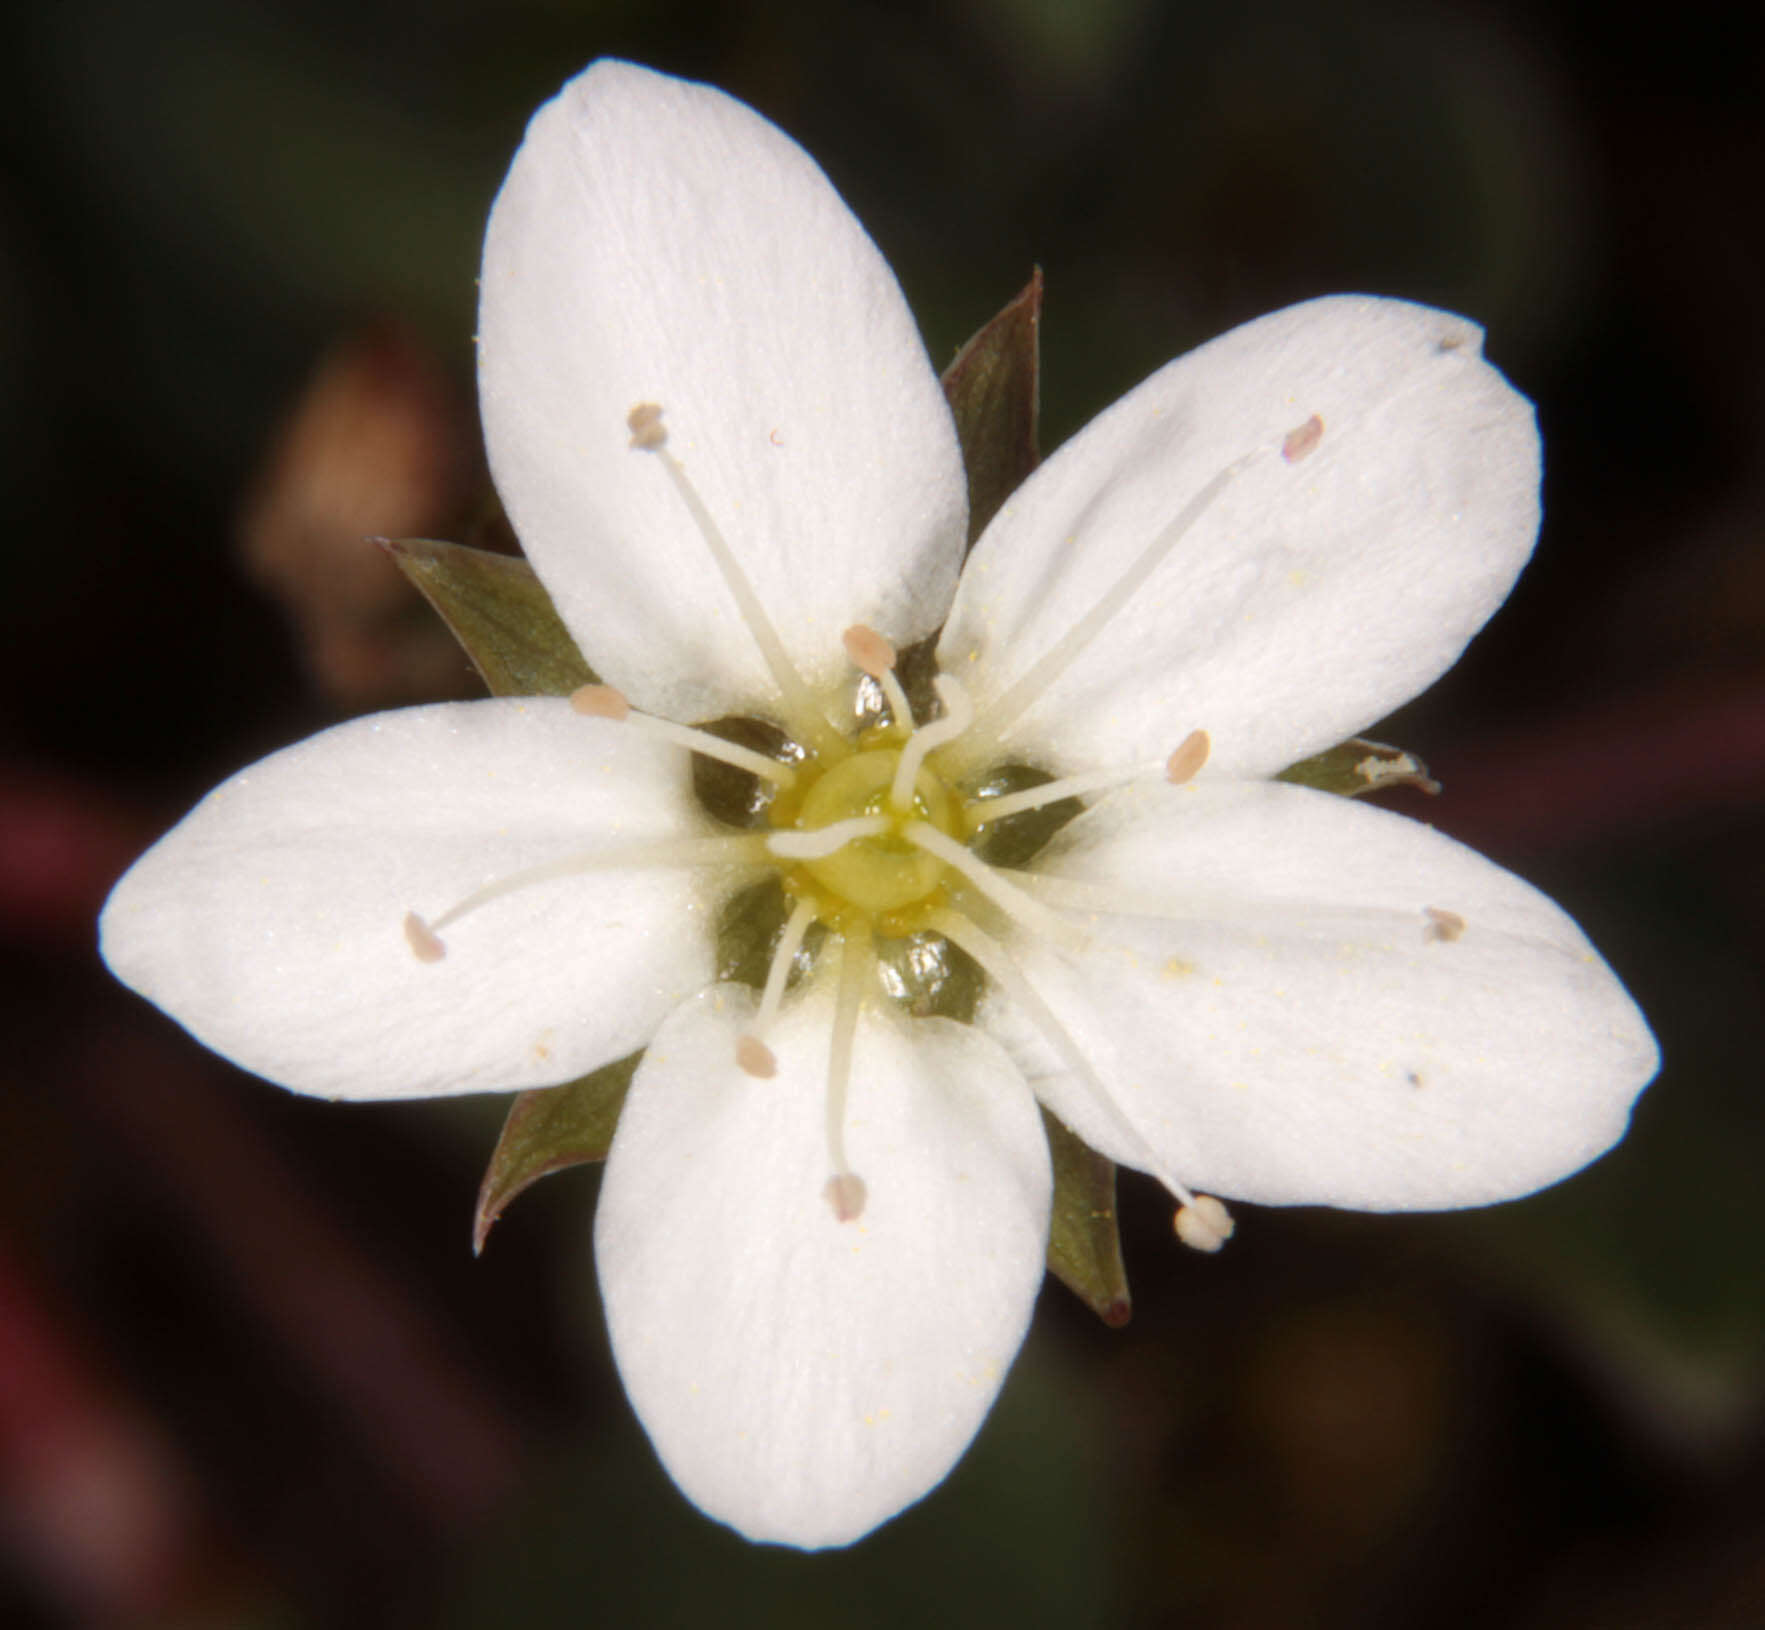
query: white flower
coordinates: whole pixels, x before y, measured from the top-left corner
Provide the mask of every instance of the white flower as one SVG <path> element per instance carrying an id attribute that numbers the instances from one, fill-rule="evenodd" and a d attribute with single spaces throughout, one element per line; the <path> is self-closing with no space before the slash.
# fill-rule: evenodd
<path id="1" fill-rule="evenodd" d="M 102 923 L 110 967 L 220 1052 L 293 1090 L 348 1099 L 524 1088 L 569 1080 L 647 1044 L 607 1164 L 595 1236 L 614 1355 L 659 1456 L 691 1499 L 750 1536 L 815 1546 L 848 1542 L 936 1485 L 976 1431 L 1022 1338 L 1042 1273 L 1051 1180 L 1037 1096 L 1099 1151 L 1166 1181 L 1190 1243 L 1216 1247 L 1231 1221 L 1207 1195 L 1391 1209 L 1476 1205 L 1525 1193 L 1577 1169 L 1617 1140 L 1657 1053 L 1636 1009 L 1573 922 L 1529 886 L 1417 823 L 1269 778 L 1370 724 L 1434 681 L 1507 594 L 1538 527 L 1539 446 L 1529 406 L 1479 356 L 1479 330 L 1461 318 L 1385 299 L 1324 299 L 1248 324 L 1160 371 L 1057 453 L 1004 507 L 962 570 L 966 485 L 953 424 L 900 293 L 876 250 L 805 153 L 750 111 L 713 90 L 602 62 L 537 114 L 491 217 L 482 276 L 481 397 L 495 479 L 529 555 L 606 686 L 578 696 L 426 707 L 349 723 L 247 770 L 214 792 L 119 883 Z M 779 785 L 776 834 L 723 828 L 694 801 L 685 721 L 730 715 L 776 720 L 809 754 L 795 769 L 758 762 Z M 974 857 L 978 777 L 1004 762 L 1039 769 L 1091 803 L 1019 872 Z M 989 975 L 975 1024 L 908 1017 L 879 985 L 873 940 L 912 932 L 956 940 Z M 765 993 L 713 982 L 715 912 L 733 888 L 773 874 L 796 902 Z M 911 735 L 888 651 L 939 631 L 941 717 Z M 799 940 L 817 917 L 828 926 L 813 974 L 785 990 Z M 856 662 L 886 728 L 851 740 Z"/>

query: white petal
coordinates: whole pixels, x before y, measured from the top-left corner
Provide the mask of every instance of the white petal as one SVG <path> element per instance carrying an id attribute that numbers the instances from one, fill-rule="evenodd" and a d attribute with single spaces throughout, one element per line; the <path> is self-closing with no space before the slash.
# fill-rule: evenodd
<path id="1" fill-rule="evenodd" d="M 577 717 L 563 701 L 530 698 L 425 707 L 353 721 L 270 757 L 223 784 L 139 861 L 114 890 L 101 921 L 102 951 L 113 972 L 233 1061 L 296 1091 L 331 1097 L 390 1098 L 517 1088 L 565 1080 L 641 1046 L 664 1014 L 713 975 L 708 874 L 661 866 L 590 869 L 495 898 L 443 930 L 446 957 L 426 965 L 415 958 L 402 927 L 407 911 L 433 920 L 484 883 L 573 856 L 709 831 L 688 793 L 689 755 L 602 721 Z"/>
<path id="2" fill-rule="evenodd" d="M 1079 913 L 1095 940 L 1078 956 L 1020 943 L 1020 963 L 1161 1167 L 1194 1189 L 1270 1203 L 1318 1202 L 1374 1210 L 1472 1205 L 1522 1195 L 1579 1169 L 1622 1136 L 1633 1100 L 1658 1067 L 1656 1045 L 1628 995 L 1570 919 L 1529 885 L 1421 824 L 1324 794 L 1281 785 L 1219 785 L 1121 793 L 1063 831 L 1036 865 L 1039 874 L 1086 881 L 1120 915 Z M 1138 1165 L 1132 1141 L 1112 1147 L 1103 1127 L 1103 1152 Z M 1072 1082 L 1049 1082 L 1056 1112 L 1074 1096 Z"/>
<path id="3" fill-rule="evenodd" d="M 598 672 L 648 709 L 688 720 L 773 706 L 776 693 L 705 545 L 657 459 L 628 447 L 627 412 L 643 402 L 662 406 L 670 445 L 736 552 L 798 667 L 817 686 L 849 675 L 840 635 L 862 621 L 900 643 L 930 634 L 946 613 L 964 540 L 967 494 L 952 420 L 900 290 L 881 256 L 810 157 L 774 127 L 722 93 L 613 61 L 591 67 L 535 116 L 491 216 L 483 261 L 479 340 L 481 405 L 495 480 L 525 549 Z"/>
<path id="4" fill-rule="evenodd" d="M 750 992 L 721 986 L 667 1020 L 634 1079 L 609 1159 L 596 1219 L 597 1262 L 614 1352 L 629 1394 L 665 1466 L 691 1500 L 751 1538 L 815 1547 L 847 1543 L 931 1490 L 953 1466 L 984 1418 L 1023 1337 L 1043 1272 L 1052 1178 L 1034 1098 L 1001 1050 L 980 1031 L 943 1020 L 905 1021 L 866 1012 L 858 1032 L 845 1136 L 851 1167 L 867 1184 L 867 1203 L 857 1221 L 838 1222 L 823 1192 L 831 1170 L 824 1122 L 833 980 L 823 979 L 766 1036 L 779 1061 L 775 1078 L 752 1079 L 734 1066 L 735 1040 L 753 1011 Z"/>
<path id="5" fill-rule="evenodd" d="M 939 649 L 942 666 L 962 676 L 981 711 L 1069 631 L 1219 473 L 1250 457 L 1163 557 L 1157 569 L 1016 727 L 1013 754 L 1066 772 L 1165 755 L 1197 727 L 1211 734 L 1210 775 L 1261 776 L 1348 737 L 1415 695 L 1443 673 L 1506 595 L 1530 553 L 1538 526 L 1539 444 L 1530 407 L 1479 354 L 1481 331 L 1462 318 L 1398 301 L 1340 296 L 1294 307 L 1241 327 L 1165 367 L 1059 450 L 1005 507 L 975 549 Z M 1308 434 L 1286 441 L 1316 416 L 1323 432 L 1308 452 Z"/>

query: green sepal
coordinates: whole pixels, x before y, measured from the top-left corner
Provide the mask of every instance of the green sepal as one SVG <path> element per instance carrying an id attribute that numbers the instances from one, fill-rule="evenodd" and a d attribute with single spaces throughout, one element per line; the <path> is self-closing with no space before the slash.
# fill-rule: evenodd
<path id="1" fill-rule="evenodd" d="M 969 503 L 969 542 L 976 540 L 999 509 L 1038 464 L 1039 336 L 1043 286 L 1039 267 L 1023 290 L 963 346 L 941 378 L 955 420 L 967 475 Z"/>
<path id="2" fill-rule="evenodd" d="M 1403 786 L 1412 786 L 1432 795 L 1440 792 L 1440 784 L 1429 775 L 1426 765 L 1417 757 L 1401 749 L 1362 738 L 1352 738 L 1334 747 L 1301 761 L 1281 772 L 1275 779 L 1351 797 Z"/>
<path id="3" fill-rule="evenodd" d="M 1007 500 L 1038 465 L 1039 339 L 1043 284 L 1039 267 L 1019 295 L 966 343 L 944 374 L 942 384 L 956 423 L 968 478 L 971 545 Z M 1115 1213 L 1115 1167 L 1044 1109 L 1043 1116 L 1055 1179 L 1047 1256 L 1048 1268 L 1112 1328 L 1127 1323 L 1132 1310 Z M 1046 830 L 989 832 L 985 844 L 1004 853 L 1014 844 L 1033 854 L 1076 809 L 1051 809 Z M 1039 779 L 1030 772 L 1021 784 Z"/>
<path id="4" fill-rule="evenodd" d="M 538 1179 L 576 1165 L 605 1159 L 633 1074 L 643 1055 L 641 1050 L 577 1080 L 554 1087 L 524 1091 L 515 1097 L 481 1185 L 474 1214 L 473 1253 L 480 1254 L 490 1229 L 511 1202 Z"/>
<path id="5" fill-rule="evenodd" d="M 1131 1315 L 1131 1300 L 1121 1248 L 1115 1203 L 1116 1175 L 1114 1164 L 1091 1148 L 1046 1109 L 1041 1110 L 1052 1162 L 1054 1189 L 1047 1257 L 1047 1268 L 1113 1329 L 1126 1325 Z"/>
<path id="6" fill-rule="evenodd" d="M 382 540 L 382 547 L 440 615 L 495 696 L 566 695 L 596 679 L 531 566 L 521 558 L 431 539 Z"/>

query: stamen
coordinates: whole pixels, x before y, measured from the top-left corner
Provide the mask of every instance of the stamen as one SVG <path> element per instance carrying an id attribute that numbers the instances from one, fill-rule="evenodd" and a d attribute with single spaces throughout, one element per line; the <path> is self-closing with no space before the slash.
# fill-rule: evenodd
<path id="1" fill-rule="evenodd" d="M 917 776 L 927 754 L 939 746 L 953 740 L 967 730 L 973 719 L 973 709 L 965 688 L 951 676 L 939 673 L 932 681 L 945 713 L 937 720 L 916 730 L 900 753 L 889 794 L 890 805 L 898 811 L 910 810 Z M 911 728 L 911 714 L 906 714 L 907 722 Z"/>
<path id="2" fill-rule="evenodd" d="M 889 829 L 892 823 L 889 817 L 880 815 L 854 817 L 830 823 L 826 826 L 806 831 L 783 831 L 770 834 L 763 840 L 772 856 L 792 860 L 818 860 L 832 855 L 852 841 L 881 834 Z"/>
<path id="3" fill-rule="evenodd" d="M 656 455 L 702 536 L 725 583 L 779 690 L 788 727 L 803 744 L 842 757 L 846 744 L 818 708 L 804 680 L 797 671 L 746 574 L 680 463 L 667 448 L 668 433 L 662 422 L 663 409 L 655 403 L 635 405 L 628 416 L 632 448 Z"/>
<path id="4" fill-rule="evenodd" d="M 796 776 L 790 766 L 708 732 L 632 709 L 622 692 L 611 686 L 593 684 L 580 687 L 569 698 L 572 709 L 581 715 L 611 720 L 679 745 L 701 755 L 724 762 L 785 788 L 793 784 Z"/>
<path id="5" fill-rule="evenodd" d="M 1195 730 L 1190 733 L 1170 756 L 1165 767 L 1166 780 L 1175 785 L 1181 785 L 1192 779 L 1204 766 L 1209 756 L 1211 744 L 1209 734 L 1203 730 Z"/>
<path id="6" fill-rule="evenodd" d="M 1146 763 L 1048 782 L 1013 794 L 967 801 L 963 812 L 971 833 L 990 823 L 1052 803 L 1160 776 L 1178 785 L 1190 779 L 1205 764 L 1210 744 L 1206 731 L 1194 731 L 1162 762 Z"/>
<path id="7" fill-rule="evenodd" d="M 1179 1240 L 1190 1248 L 1210 1254 L 1217 1252 L 1235 1231 L 1235 1224 L 1224 1204 L 1210 1195 L 1196 1195 L 1192 1200 L 1178 1207 L 1173 1219 L 1174 1230 Z"/>
<path id="8" fill-rule="evenodd" d="M 927 918 L 927 926 L 964 950 L 1019 1006 L 1044 1037 L 1066 1068 L 1090 1089 L 1094 1099 L 1105 1112 L 1120 1121 L 1120 1113 L 1091 1064 L 1053 1010 L 1029 982 L 1003 945 L 986 933 L 964 915 L 948 909 L 938 909 Z M 1198 1197 L 1159 1164 L 1147 1167 L 1184 1206 L 1194 1207 Z M 1132 1126 L 1122 1121 L 1125 1130 L 1134 1135 Z"/>
<path id="9" fill-rule="evenodd" d="M 903 829 L 902 836 L 965 877 L 998 908 L 1025 929 L 1070 949 L 1081 950 L 1088 942 L 1088 935 L 1006 878 L 1002 871 L 987 864 L 969 849 L 927 822 L 914 820 Z"/>
<path id="10" fill-rule="evenodd" d="M 403 921 L 403 931 L 412 952 L 418 961 L 425 963 L 434 963 L 442 960 L 446 953 L 445 945 L 422 918 L 414 912 L 407 912 Z"/>
<path id="11" fill-rule="evenodd" d="M 446 952 L 438 931 L 491 901 L 532 886 L 601 869 L 764 864 L 768 858 L 765 838 L 757 834 L 675 839 L 568 856 L 500 877 L 471 892 L 430 922 L 413 912 L 407 913 L 402 927 L 413 953 L 420 961 L 431 963 L 440 960 Z"/>
<path id="12" fill-rule="evenodd" d="M 852 662 L 882 687 L 890 712 L 891 724 L 909 734 L 913 728 L 912 712 L 904 690 L 895 672 L 897 653 L 893 645 L 883 636 L 864 625 L 853 625 L 843 636 L 846 651 Z"/>
<path id="13" fill-rule="evenodd" d="M 769 1078 L 776 1074 L 776 1057 L 761 1039 L 776 1018 L 794 961 L 809 927 L 816 918 L 816 909 L 809 900 L 800 900 L 788 918 L 770 964 L 766 983 L 752 1026 L 737 1042 L 737 1062 L 751 1076 Z"/>
<path id="14" fill-rule="evenodd" d="M 1020 716 L 1042 695 L 1149 579 L 1170 551 L 1245 467 L 1262 456 L 1261 448 L 1236 460 L 1209 480 L 1175 517 L 1141 552 L 1116 582 L 1091 609 L 980 714 L 984 731 L 996 738 L 1004 736 Z"/>
<path id="15" fill-rule="evenodd" d="M 826 1119 L 826 1133 L 833 1174 L 823 1192 L 841 1223 L 855 1221 L 861 1214 L 868 1196 L 865 1184 L 849 1167 L 844 1140 L 844 1124 L 856 1032 L 871 955 L 871 939 L 868 925 L 860 922 L 845 934 L 830 1051 Z"/>

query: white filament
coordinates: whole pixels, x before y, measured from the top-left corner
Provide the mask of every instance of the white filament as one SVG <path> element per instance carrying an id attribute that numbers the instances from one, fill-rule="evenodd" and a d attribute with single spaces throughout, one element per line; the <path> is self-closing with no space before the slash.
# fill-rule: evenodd
<path id="1" fill-rule="evenodd" d="M 1061 800 L 1112 789 L 1130 783 L 1164 776 L 1165 763 L 1149 761 L 1138 765 L 1065 778 L 1002 796 L 970 800 L 965 806 L 965 817 L 971 831 L 1013 815 L 1042 807 Z"/>
<path id="2" fill-rule="evenodd" d="M 775 950 L 754 1021 L 738 1045 L 738 1060 L 749 1073 L 769 1075 L 775 1072 L 776 1064 L 762 1040 L 777 1016 L 793 964 L 807 932 L 817 915 L 814 905 L 807 899 L 798 902 L 787 920 Z M 748 1069 L 748 1061 L 772 1061 L 772 1068 Z M 741 1048 L 747 1044 L 747 1050 L 745 1059 Z"/>
<path id="3" fill-rule="evenodd" d="M 1022 972 L 1003 945 L 962 914 L 943 907 L 928 916 L 927 926 L 961 948 L 1001 987 L 1039 1031 L 1065 1067 L 1089 1089 L 1094 1099 L 1114 1119 L 1120 1120 L 1113 1099 L 1068 1030 Z M 1149 1150 L 1146 1169 L 1152 1172 L 1183 1205 L 1195 1205 L 1196 1197 L 1188 1187 L 1151 1159 Z"/>
<path id="4" fill-rule="evenodd" d="M 766 839 L 758 835 L 735 835 L 665 840 L 567 856 L 495 879 L 465 896 L 431 921 L 411 911 L 404 920 L 404 934 L 420 961 L 436 961 L 446 952 L 438 931 L 485 904 L 528 887 L 597 870 L 652 867 L 695 867 L 719 865 L 761 865 L 767 861 Z"/>
<path id="5" fill-rule="evenodd" d="M 959 873 L 1010 918 L 1044 938 L 1075 950 L 1082 949 L 1086 942 L 1085 932 L 1061 917 L 959 843 L 925 821 L 911 821 L 901 835 Z"/>
<path id="6" fill-rule="evenodd" d="M 862 1207 L 863 1185 L 842 1184 L 840 1180 L 853 1177 L 845 1149 L 844 1128 L 857 1026 L 864 992 L 865 978 L 871 963 L 871 937 L 868 925 L 861 922 L 845 933 L 834 1022 L 831 1036 L 826 1104 L 826 1135 L 833 1176 L 827 1192 L 842 1222 L 856 1217 L 851 1201 Z"/>
<path id="7" fill-rule="evenodd" d="M 798 673 L 752 585 L 679 460 L 667 449 L 667 432 L 661 423 L 662 410 L 653 404 L 639 404 L 629 416 L 633 449 L 649 452 L 658 459 L 698 529 L 780 693 L 786 724 L 795 738 L 822 751 L 843 755 L 844 742 L 817 706 L 802 676 Z"/>
<path id="8" fill-rule="evenodd" d="M 888 799 L 892 807 L 903 812 L 912 807 L 913 792 L 919 771 L 927 754 L 939 746 L 955 739 L 968 729 L 973 719 L 973 709 L 964 687 L 951 676 L 940 674 L 934 678 L 934 686 L 945 710 L 939 719 L 914 731 L 899 756 Z M 907 724 L 911 729 L 911 713 L 905 713 Z"/>
<path id="9" fill-rule="evenodd" d="M 630 708 L 622 694 L 607 686 L 583 686 L 570 698 L 573 709 L 584 716 L 603 718 L 656 737 L 740 769 L 778 785 L 788 787 L 795 781 L 795 773 L 789 766 L 715 734 Z"/>
<path id="10" fill-rule="evenodd" d="M 999 696 L 980 711 L 984 727 L 996 738 L 1004 736 L 1016 721 L 1041 696 L 1142 587 L 1172 549 L 1247 464 L 1262 456 L 1260 450 L 1242 457 L 1216 474 L 1141 552 L 1096 604 Z"/>
<path id="11" fill-rule="evenodd" d="M 831 856 L 850 842 L 886 832 L 893 823 L 889 817 L 881 815 L 850 817 L 809 831 L 782 831 L 771 834 L 762 840 L 771 854 L 782 859 L 813 861 Z"/>

